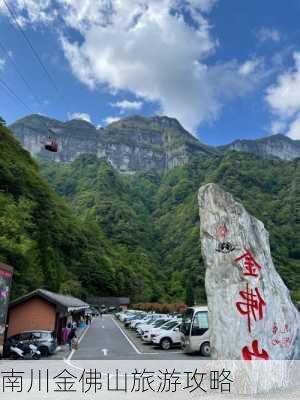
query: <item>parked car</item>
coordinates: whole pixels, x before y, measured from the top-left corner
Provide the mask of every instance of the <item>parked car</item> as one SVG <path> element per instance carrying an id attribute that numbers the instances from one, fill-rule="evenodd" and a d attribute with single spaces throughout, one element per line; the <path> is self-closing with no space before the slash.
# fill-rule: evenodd
<path id="1" fill-rule="evenodd" d="M 107 313 L 107 309 L 106 305 L 102 304 L 104 305 L 101 305 L 100 309 L 100 313 L 105 314 Z"/>
<path id="2" fill-rule="evenodd" d="M 149 318 L 148 314 L 142 314 L 142 315 L 138 317 L 138 318 L 131 321 L 130 326 L 131 329 L 136 329 L 139 325 L 143 323 Z"/>
<path id="3" fill-rule="evenodd" d="M 51 354 L 55 353 L 57 346 L 57 340 L 55 331 L 37 330 L 33 331 L 27 331 L 10 337 L 6 340 L 4 348 L 4 352 L 5 356 L 10 356 L 10 347 L 21 343 L 25 345 L 28 344 L 33 344 L 40 351 L 42 356 L 48 356 Z"/>
<path id="4" fill-rule="evenodd" d="M 158 314 L 153 314 L 145 321 L 146 322 L 139 325 L 138 326 L 136 330 L 138 336 L 143 336 L 144 333 L 150 329 L 153 328 L 154 325 L 158 319 L 162 319 L 162 316 Z"/>
<path id="5" fill-rule="evenodd" d="M 122 322 L 123 322 L 126 316 L 130 314 L 130 311 L 128 310 L 126 311 L 118 312 L 116 315 L 117 318 Z"/>
<path id="6" fill-rule="evenodd" d="M 125 317 L 124 322 L 123 320 L 125 327 L 129 327 L 132 321 L 136 321 L 140 319 L 143 314 L 142 315 L 139 311 L 139 313 L 135 313 L 130 315 L 130 316 Z"/>
<path id="7" fill-rule="evenodd" d="M 152 341 L 152 334 L 155 334 L 162 330 L 169 328 L 171 325 L 172 327 L 174 326 L 174 322 L 181 322 L 176 319 L 168 319 L 161 323 L 160 321 L 153 325 L 153 327 L 145 332 L 144 333 L 142 337 L 142 340 L 146 343 L 151 343 Z"/>
<path id="8" fill-rule="evenodd" d="M 151 336 L 153 344 L 158 345 L 164 350 L 168 350 L 173 347 L 179 345 L 181 345 L 181 335 L 179 327 L 180 327 L 180 323 L 174 321 L 168 328 L 160 330 L 156 333 L 151 334 Z"/>

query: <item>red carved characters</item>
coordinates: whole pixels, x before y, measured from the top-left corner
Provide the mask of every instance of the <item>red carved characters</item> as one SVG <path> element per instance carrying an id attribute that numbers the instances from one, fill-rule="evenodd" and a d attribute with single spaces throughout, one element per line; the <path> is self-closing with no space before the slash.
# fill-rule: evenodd
<path id="1" fill-rule="evenodd" d="M 263 310 L 266 305 L 266 303 L 262 297 L 258 288 L 251 288 L 247 282 L 245 291 L 239 291 L 240 295 L 243 301 L 236 302 L 236 307 L 240 314 L 247 317 L 249 334 L 251 333 L 253 321 L 262 320 L 264 317 Z M 251 253 L 250 249 L 246 249 L 244 255 L 235 258 L 235 263 L 242 263 L 243 275 L 249 277 L 255 278 L 259 276 L 259 271 L 263 268 L 256 261 Z M 242 350 L 242 356 L 244 360 L 260 359 L 267 360 L 269 359 L 269 355 L 266 350 L 259 351 L 258 344 L 258 340 L 253 340 L 252 345 L 252 349 L 249 349 L 246 345 Z M 275 325 L 272 329 L 276 329 Z"/>
<path id="2" fill-rule="evenodd" d="M 251 334 L 251 319 L 252 317 L 255 321 L 263 319 L 263 307 L 267 305 L 262 298 L 257 288 L 254 290 L 249 288 L 248 282 L 246 286 L 246 291 L 240 291 L 240 295 L 246 302 L 237 302 L 236 305 L 239 312 L 243 315 L 247 315 L 248 321 L 248 329 Z"/>
<path id="3" fill-rule="evenodd" d="M 261 352 L 260 352 L 258 348 L 258 340 L 254 340 L 252 343 L 252 348 L 251 352 L 247 346 L 245 346 L 242 350 L 243 359 L 246 360 L 258 359 L 269 360 L 269 355 L 263 348 Z"/>
<path id="4" fill-rule="evenodd" d="M 257 271 L 261 269 L 262 267 L 256 262 L 249 249 L 246 249 L 246 252 L 241 256 L 236 258 L 235 261 L 238 263 L 243 260 L 244 274 L 244 276 L 247 276 L 258 277 L 258 275 Z"/>

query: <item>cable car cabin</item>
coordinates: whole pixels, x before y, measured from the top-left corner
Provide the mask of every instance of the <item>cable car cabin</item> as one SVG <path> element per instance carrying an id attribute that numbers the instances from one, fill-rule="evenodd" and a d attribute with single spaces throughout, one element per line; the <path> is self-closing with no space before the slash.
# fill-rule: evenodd
<path id="1" fill-rule="evenodd" d="M 46 143 L 45 145 L 45 149 L 52 152 L 57 152 L 58 150 L 58 144 L 53 140 L 49 139 Z"/>

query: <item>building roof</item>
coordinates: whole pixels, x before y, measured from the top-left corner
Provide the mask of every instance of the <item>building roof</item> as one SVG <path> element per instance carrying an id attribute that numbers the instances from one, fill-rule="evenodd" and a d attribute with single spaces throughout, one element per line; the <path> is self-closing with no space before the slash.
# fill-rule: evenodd
<path id="1" fill-rule="evenodd" d="M 0 269 L 13 273 L 13 267 L 10 266 L 6 264 L 2 263 L 0 263 Z"/>
<path id="2" fill-rule="evenodd" d="M 91 296 L 93 297 L 89 297 L 87 300 L 90 304 L 94 304 L 103 305 L 101 304 L 118 306 L 122 305 L 126 305 L 130 304 L 130 298 L 126 297 L 103 297 Z"/>
<path id="3" fill-rule="evenodd" d="M 38 289 L 31 292 L 11 302 L 10 303 L 9 308 L 13 307 L 18 304 L 22 303 L 28 300 L 33 297 L 38 296 L 46 300 L 55 305 L 63 308 L 70 312 L 77 310 L 81 310 L 89 308 L 89 304 L 86 303 L 81 300 L 74 297 L 60 294 L 56 293 L 43 289 Z"/>

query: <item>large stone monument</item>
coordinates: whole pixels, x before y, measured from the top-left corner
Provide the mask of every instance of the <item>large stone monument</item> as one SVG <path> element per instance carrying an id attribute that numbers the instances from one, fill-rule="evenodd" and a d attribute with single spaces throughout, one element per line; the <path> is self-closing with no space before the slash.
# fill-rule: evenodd
<path id="1" fill-rule="evenodd" d="M 300 360 L 300 320 L 299 313 L 292 302 L 287 288 L 273 265 L 269 244 L 269 236 L 262 222 L 250 215 L 241 204 L 234 200 L 231 194 L 224 192 L 217 184 L 208 184 L 200 188 L 198 197 L 200 210 L 202 254 L 206 265 L 206 290 L 208 303 L 211 347 L 213 359 L 226 360 Z"/>

